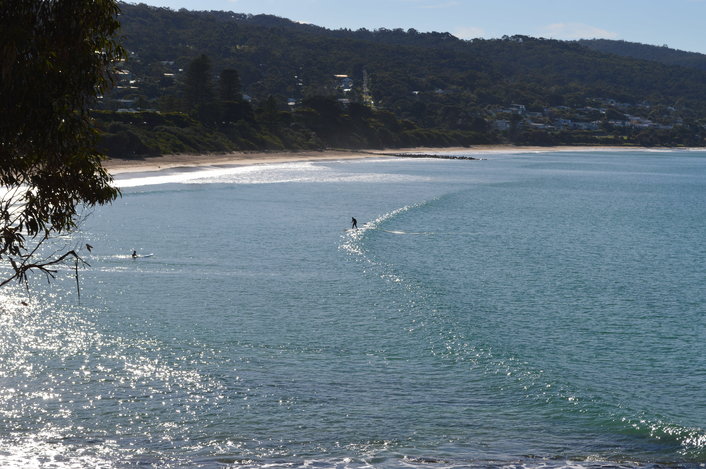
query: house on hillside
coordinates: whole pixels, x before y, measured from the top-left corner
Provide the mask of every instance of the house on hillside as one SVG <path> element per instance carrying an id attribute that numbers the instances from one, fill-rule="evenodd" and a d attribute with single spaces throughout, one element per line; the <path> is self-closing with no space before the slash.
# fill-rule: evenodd
<path id="1" fill-rule="evenodd" d="M 501 131 L 506 131 L 510 129 L 511 124 L 509 120 L 501 119 L 499 119 L 494 121 L 493 126 L 496 130 Z"/>
<path id="2" fill-rule="evenodd" d="M 526 113 L 526 109 L 525 105 L 519 104 L 511 104 L 509 110 L 511 112 L 516 114 L 523 115 Z"/>

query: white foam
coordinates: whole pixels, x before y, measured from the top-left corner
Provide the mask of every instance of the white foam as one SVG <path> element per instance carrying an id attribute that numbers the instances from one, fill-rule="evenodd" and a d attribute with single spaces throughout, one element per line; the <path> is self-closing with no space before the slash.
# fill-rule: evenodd
<path id="1" fill-rule="evenodd" d="M 334 182 L 338 183 L 353 182 L 405 182 L 427 180 L 426 177 L 391 174 L 369 173 L 358 173 L 346 171 L 340 162 L 295 162 L 291 163 L 266 164 L 246 166 L 204 167 L 195 168 L 188 170 L 169 170 L 115 177 L 115 183 L 118 187 L 123 188 L 164 184 L 209 184 L 213 183 L 230 184 L 270 184 L 300 182 Z"/>

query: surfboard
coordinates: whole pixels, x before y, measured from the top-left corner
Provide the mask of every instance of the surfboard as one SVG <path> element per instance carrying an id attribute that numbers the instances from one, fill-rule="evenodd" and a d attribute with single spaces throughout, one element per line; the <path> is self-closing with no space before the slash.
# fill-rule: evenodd
<path id="1" fill-rule="evenodd" d="M 151 253 L 147 254 L 134 256 L 130 256 L 134 259 L 141 258 L 148 258 L 154 256 L 154 253 Z"/>

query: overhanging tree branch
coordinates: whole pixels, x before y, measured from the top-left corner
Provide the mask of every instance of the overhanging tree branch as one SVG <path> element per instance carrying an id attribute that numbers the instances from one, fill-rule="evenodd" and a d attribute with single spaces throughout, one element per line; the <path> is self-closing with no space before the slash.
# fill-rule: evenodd
<path id="1" fill-rule="evenodd" d="M 13 274 L 0 282 L 0 287 L 14 280 L 27 281 L 27 272 L 34 270 L 42 272 L 50 279 L 57 273 L 53 266 L 73 258 L 76 268 L 85 263 L 74 250 L 50 258 L 36 259 L 37 251 L 45 240 L 77 228 L 78 207 L 108 204 L 120 194 L 112 184 L 112 178 L 101 165 L 103 155 L 96 151 L 96 133 L 89 114 L 91 103 L 112 84 L 115 67 L 127 55 L 113 36 L 119 29 L 117 3 L 113 0 L 14 0 L 0 2 L 0 143 L 0 261 L 11 265 Z"/>

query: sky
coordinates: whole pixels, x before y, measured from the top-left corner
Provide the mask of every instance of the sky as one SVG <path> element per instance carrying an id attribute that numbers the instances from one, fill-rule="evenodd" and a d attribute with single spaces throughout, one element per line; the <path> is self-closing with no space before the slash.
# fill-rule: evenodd
<path id="1" fill-rule="evenodd" d="M 451 33 L 460 38 L 498 38 L 504 35 L 521 35 L 568 40 L 584 38 L 601 38 L 623 40 L 667 47 L 706 54 L 706 0 L 140 0 L 141 3 L 174 9 L 234 11 L 238 13 L 269 14 L 333 29 L 413 28 L 421 32 L 435 31 Z"/>

